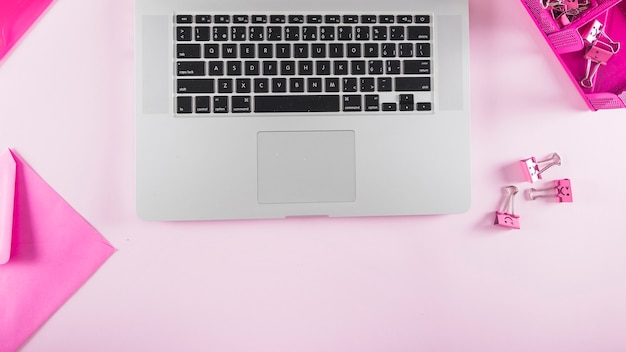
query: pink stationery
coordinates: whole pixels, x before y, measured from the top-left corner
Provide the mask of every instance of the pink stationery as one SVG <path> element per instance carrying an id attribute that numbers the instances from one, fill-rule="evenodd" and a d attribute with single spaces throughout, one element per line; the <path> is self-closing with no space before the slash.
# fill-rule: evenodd
<path id="1" fill-rule="evenodd" d="M 107 241 L 16 154 L 8 150 L 0 153 L 0 263 L 0 305 L 0 352 L 15 351 L 110 257 L 115 250 Z"/>
<path id="2" fill-rule="evenodd" d="M 44 11 L 50 4 L 53 0 L 0 0 L 0 61 Z"/>

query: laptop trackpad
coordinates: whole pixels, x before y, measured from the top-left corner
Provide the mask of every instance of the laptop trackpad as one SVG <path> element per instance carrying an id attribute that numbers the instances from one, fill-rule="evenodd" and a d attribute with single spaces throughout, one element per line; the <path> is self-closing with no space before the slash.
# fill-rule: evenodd
<path id="1" fill-rule="evenodd" d="M 288 203 L 345 202 L 351 202 L 356 200 L 355 181 L 355 131 L 286 131 L 284 132 L 259 132 L 257 136 L 258 150 L 258 202 L 267 204 Z"/>

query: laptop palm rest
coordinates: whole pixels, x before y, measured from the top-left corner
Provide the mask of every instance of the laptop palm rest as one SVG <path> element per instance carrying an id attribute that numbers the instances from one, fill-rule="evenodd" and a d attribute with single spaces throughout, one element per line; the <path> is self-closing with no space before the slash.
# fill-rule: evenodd
<path id="1" fill-rule="evenodd" d="M 258 155 L 258 202 L 264 204 L 299 203 L 342 202 L 352 202 L 356 200 L 355 151 L 355 131 L 284 131 L 282 132 L 261 132 L 257 133 Z"/>

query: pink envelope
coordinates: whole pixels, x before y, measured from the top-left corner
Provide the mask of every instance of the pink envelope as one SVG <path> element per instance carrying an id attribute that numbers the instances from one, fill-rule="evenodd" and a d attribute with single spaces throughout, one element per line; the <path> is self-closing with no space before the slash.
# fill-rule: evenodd
<path id="1" fill-rule="evenodd" d="M 5 261 L 0 267 L 0 352 L 15 351 L 108 259 L 115 250 L 107 241 L 16 154 L 9 150 L 0 153 L 0 262 Z M 9 242 L 11 248 L 5 248 Z"/>

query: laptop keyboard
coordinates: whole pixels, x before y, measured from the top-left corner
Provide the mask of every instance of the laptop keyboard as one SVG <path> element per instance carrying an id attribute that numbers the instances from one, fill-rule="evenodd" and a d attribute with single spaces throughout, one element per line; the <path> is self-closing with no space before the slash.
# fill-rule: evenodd
<path id="1" fill-rule="evenodd" d="M 325 15 L 275 14 L 266 15 L 244 14 L 179 14 L 174 17 L 175 25 L 175 104 L 177 116 L 198 115 L 307 113 L 362 113 L 385 112 L 401 114 L 408 112 L 432 113 L 433 109 L 432 78 L 432 31 L 431 16 L 417 14 L 357 15 L 329 14 Z"/>

